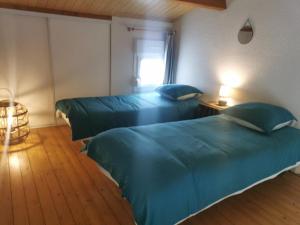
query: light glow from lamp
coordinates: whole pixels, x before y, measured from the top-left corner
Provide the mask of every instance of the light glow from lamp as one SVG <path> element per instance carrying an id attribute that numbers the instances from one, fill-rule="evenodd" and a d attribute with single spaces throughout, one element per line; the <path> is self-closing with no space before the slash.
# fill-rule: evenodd
<path id="1" fill-rule="evenodd" d="M 7 113 L 7 120 L 4 119 L 4 111 L 1 110 L 0 113 L 0 128 L 6 128 L 5 139 L 3 145 L 4 145 L 4 149 L 3 150 L 5 154 L 8 150 L 10 135 L 8 134 L 10 134 L 13 121 L 13 112 L 12 110 L 8 110 Z M 1 88 L 0 90 L 3 90 L 7 92 L 9 96 L 9 106 L 12 106 L 13 99 L 12 101 L 13 96 L 9 89 L 5 88 Z"/>
<path id="2" fill-rule="evenodd" d="M 219 92 L 219 103 L 217 103 L 221 106 L 225 106 L 229 104 L 227 103 L 230 103 L 229 105 L 231 105 L 231 100 L 230 98 L 232 90 L 232 88 L 228 86 L 224 85 L 221 85 Z"/>
<path id="3" fill-rule="evenodd" d="M 10 93 L 10 99 L 0 100 L 0 142 L 5 146 L 13 144 L 18 144 L 25 140 L 28 136 L 29 132 L 29 128 L 28 111 L 25 106 L 17 102 L 14 102 Z"/>
<path id="4" fill-rule="evenodd" d="M 13 109 L 11 106 L 9 109 L 8 107 L 7 115 L 8 113 L 7 118 L 7 126 L 9 130 L 10 130 L 13 125 L 14 120 L 13 117 Z"/>
<path id="5" fill-rule="evenodd" d="M 231 89 L 230 87 L 225 85 L 221 85 L 219 93 L 219 96 L 222 98 L 226 98 L 230 97 Z"/>
<path id="6" fill-rule="evenodd" d="M 231 72 L 227 72 L 229 73 L 225 73 L 221 78 L 221 82 L 225 85 L 231 87 L 237 87 L 241 86 L 242 81 L 241 80 L 239 76 L 238 75 L 238 74 Z"/>
<path id="7" fill-rule="evenodd" d="M 244 69 L 241 65 L 237 65 L 236 63 L 226 62 L 218 68 L 217 72 L 220 84 L 228 88 L 223 88 L 221 87 L 222 91 L 221 89 L 219 93 L 220 100 L 223 100 L 223 98 L 226 98 L 226 101 L 227 105 L 231 106 L 237 103 L 236 97 L 238 100 L 239 96 L 239 91 L 246 82 L 247 80 L 247 76 Z M 225 94 L 221 94 L 224 93 L 225 91 Z"/>
<path id="8" fill-rule="evenodd" d="M 221 84 L 234 88 L 238 88 L 242 86 L 246 81 L 245 78 L 246 78 L 245 73 L 245 71 L 235 65 L 226 65 L 228 66 L 223 66 L 219 68 L 217 72 L 218 74 L 219 80 Z"/>
<path id="9" fill-rule="evenodd" d="M 29 133 L 29 130 L 28 111 L 25 106 L 21 104 L 16 102 L 12 102 L 9 100 L 3 100 L 1 101 L 0 102 L 0 140 L 2 144 L 6 144 L 8 138 L 9 145 L 10 144 L 16 144 L 20 143 L 26 139 Z"/>
<path id="10" fill-rule="evenodd" d="M 14 155 L 10 157 L 9 158 L 9 162 L 12 167 L 16 169 L 18 169 L 20 166 L 20 161 L 18 157 L 16 156 L 18 155 Z"/>

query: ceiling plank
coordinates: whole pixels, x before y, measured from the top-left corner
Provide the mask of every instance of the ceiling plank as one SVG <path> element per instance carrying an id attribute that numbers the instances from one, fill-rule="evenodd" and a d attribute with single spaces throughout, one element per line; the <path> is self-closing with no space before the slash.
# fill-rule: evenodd
<path id="1" fill-rule="evenodd" d="M 178 1 L 184 2 L 193 3 L 203 7 L 206 7 L 216 9 L 223 10 L 227 8 L 226 0 L 180 0 Z"/>
<path id="2" fill-rule="evenodd" d="M 29 6 L 23 5 L 19 5 L 8 3 L 0 3 L 0 8 L 12 9 L 19 10 L 28 11 L 32 12 L 43 13 L 59 15 L 70 16 L 95 19 L 107 20 L 111 20 L 112 18 L 112 16 L 108 15 L 102 15 L 87 13 L 77 12 L 62 10 L 46 8 L 36 7 Z"/>
<path id="3" fill-rule="evenodd" d="M 226 8 L 226 0 L 0 0 L 0 7 L 4 8 L 24 10 L 36 12 L 49 13 L 64 15 L 83 17 L 98 19 L 106 19 L 110 20 L 112 16 L 129 17 L 143 19 L 152 19 L 166 21 L 172 21 L 196 8 L 203 7 L 207 8 L 224 9 Z"/>

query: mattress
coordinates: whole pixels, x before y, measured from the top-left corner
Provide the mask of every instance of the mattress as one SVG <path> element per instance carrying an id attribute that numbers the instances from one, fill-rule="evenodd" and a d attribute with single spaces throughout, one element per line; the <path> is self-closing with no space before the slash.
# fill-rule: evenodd
<path id="1" fill-rule="evenodd" d="M 195 118 L 198 105 L 198 99 L 191 99 L 183 101 L 173 101 L 162 97 L 158 94 L 154 92 L 149 93 L 118 96 L 95 97 L 85 98 L 79 98 L 59 100 L 56 104 L 56 109 L 62 112 L 67 120 L 69 121 L 72 131 L 72 139 L 75 140 L 84 139 L 95 136 L 97 134 L 113 128 L 134 126 L 182 120 L 185 120 Z"/>
<path id="2" fill-rule="evenodd" d="M 137 225 L 170 225 L 175 224 L 229 196 L 242 191 L 285 170 L 298 165 L 300 158 L 300 130 L 291 127 L 287 127 L 268 135 L 260 133 L 238 125 L 225 119 L 221 116 L 137 127 L 112 129 L 94 137 L 87 146 L 87 155 L 93 159 L 105 169 L 119 185 L 124 196 L 131 203 Z"/>

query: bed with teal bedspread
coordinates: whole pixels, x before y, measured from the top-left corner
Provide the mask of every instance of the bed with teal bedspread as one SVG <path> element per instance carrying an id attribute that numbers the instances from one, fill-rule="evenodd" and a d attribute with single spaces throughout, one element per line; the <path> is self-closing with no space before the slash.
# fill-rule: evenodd
<path id="1" fill-rule="evenodd" d="M 268 135 L 257 132 L 238 125 L 225 119 L 221 116 L 198 119 L 136 127 L 113 129 L 98 135 L 91 140 L 87 147 L 88 155 L 109 172 L 119 185 L 124 196 L 131 203 L 137 225 L 172 225 L 231 194 L 244 189 L 289 167 L 296 165 L 300 160 L 300 130 L 291 127 L 287 127 Z"/>
<path id="2" fill-rule="evenodd" d="M 195 117 L 195 112 L 199 102 L 195 99 L 191 99 L 183 101 L 174 101 L 161 97 L 157 92 L 150 92 L 152 93 L 137 94 L 118 96 L 95 97 L 67 99 L 61 100 L 56 103 L 56 109 L 64 113 L 68 119 L 69 119 L 72 131 L 72 139 L 75 140 L 92 137 L 99 133 L 113 128 L 134 126 L 165 122 L 192 119 Z"/>

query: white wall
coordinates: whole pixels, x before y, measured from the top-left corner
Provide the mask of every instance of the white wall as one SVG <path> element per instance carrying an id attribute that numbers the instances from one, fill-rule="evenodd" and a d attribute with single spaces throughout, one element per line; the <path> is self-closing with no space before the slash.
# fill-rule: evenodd
<path id="1" fill-rule="evenodd" d="M 173 24 L 163 22 L 114 17 L 112 21 L 105 21 L 47 14 L 13 10 L 0 9 L 0 87 L 9 87 L 16 95 L 18 100 L 29 108 L 30 116 L 30 124 L 34 127 L 56 125 L 54 105 L 56 101 L 63 98 L 110 95 L 110 88 L 113 95 L 131 93 L 133 89 L 132 79 L 134 75 L 133 69 L 134 49 L 134 39 L 143 38 L 153 40 L 164 40 L 164 32 L 144 32 L 140 31 L 128 32 L 127 26 L 137 27 L 158 30 L 169 30 Z"/>
<path id="2" fill-rule="evenodd" d="M 300 0 L 294 0 L 285 1 L 279 0 L 232 0 L 227 10 L 221 12 L 201 9 L 195 10 L 184 16 L 176 22 L 176 28 L 179 36 L 177 42 L 179 48 L 178 53 L 177 82 L 195 85 L 207 93 L 213 96 L 217 95 L 220 84 L 230 77 L 237 79 L 236 91 L 233 97 L 238 101 L 248 101 L 258 100 L 278 104 L 287 107 L 300 119 L 300 106 L 299 102 L 300 92 L 300 65 L 299 61 L 300 57 Z M 239 30 L 248 17 L 252 20 L 255 32 L 253 41 L 247 45 L 238 44 L 237 35 Z"/>
<path id="3" fill-rule="evenodd" d="M 168 30 L 172 28 L 172 24 L 165 22 L 132 19 L 126 18 L 113 17 L 112 21 L 111 30 L 111 94 L 114 95 L 125 94 L 132 93 L 134 89 L 134 42 L 137 39 L 162 40 L 164 39 L 164 32 L 140 31 L 128 32 L 127 26 L 131 27 L 144 28 L 151 30 Z"/>
<path id="4" fill-rule="evenodd" d="M 90 19 L 81 19 L 49 18 L 49 24 L 50 40 L 52 60 L 52 68 L 54 79 L 55 99 L 56 101 L 64 98 L 102 96 L 109 95 L 110 63 L 110 22 Z"/>
<path id="5" fill-rule="evenodd" d="M 35 17 L 16 15 L 4 14 L 0 14 L 0 88 L 8 88 L 14 93 L 16 100 L 23 104 L 28 108 L 30 115 L 31 126 L 39 126 L 54 124 L 53 81 L 51 74 L 47 29 L 47 22 L 46 18 Z M 4 92 L 1 92 L 0 99 L 7 98 Z"/>
<path id="6" fill-rule="evenodd" d="M 8 88 L 15 94 L 16 100 L 23 104 L 28 108 L 30 115 L 30 125 L 33 127 L 47 126 L 56 124 L 55 113 L 55 101 L 62 98 L 107 95 L 109 94 L 110 64 L 110 21 L 105 21 L 55 15 L 40 13 L 36 13 L 14 10 L 0 9 L 0 88 Z M 0 99 L 7 97 L 4 92 L 0 91 Z"/>

